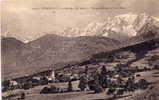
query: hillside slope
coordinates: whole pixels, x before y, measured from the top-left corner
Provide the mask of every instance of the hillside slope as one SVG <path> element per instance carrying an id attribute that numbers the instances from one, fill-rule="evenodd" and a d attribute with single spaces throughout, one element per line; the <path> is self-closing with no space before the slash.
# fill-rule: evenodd
<path id="1" fill-rule="evenodd" d="M 115 40 L 104 37 L 79 37 L 69 38 L 53 35 L 48 34 L 38 39 L 27 44 L 25 44 L 25 48 L 19 49 L 20 53 L 17 53 L 16 56 L 17 56 L 21 59 L 16 59 L 16 57 L 14 57 L 14 59 L 15 65 L 13 66 L 12 64 L 10 65 L 9 66 L 7 62 L 4 62 L 10 59 L 9 57 L 8 59 L 7 53 L 4 55 L 2 55 L 6 57 L 3 61 L 2 68 L 4 71 L 4 76 L 5 80 L 11 78 L 22 77 L 20 76 L 28 75 L 46 70 L 50 69 L 51 68 L 56 69 L 60 67 L 62 67 L 67 64 L 81 62 L 81 61 L 89 59 L 91 56 L 92 55 L 101 52 L 113 49 L 115 46 L 119 44 L 119 42 Z"/>
<path id="2" fill-rule="evenodd" d="M 155 38 L 157 39 L 153 39 L 149 40 L 139 43 L 131 45 L 118 49 L 113 50 L 109 52 L 103 52 L 93 55 L 92 54 L 92 58 L 88 60 L 77 64 L 78 65 L 72 65 L 75 67 L 71 68 L 68 66 L 64 67 L 66 68 L 60 69 L 63 70 L 68 71 L 72 70 L 74 72 L 79 72 L 83 70 L 84 70 L 86 65 L 89 67 L 90 71 L 96 70 L 102 66 L 104 66 L 103 65 L 107 67 L 107 69 L 111 69 L 115 68 L 119 63 L 119 65 L 122 64 L 124 66 L 135 67 L 137 66 L 142 69 L 142 68 L 147 67 L 152 68 L 157 65 L 159 64 L 159 59 L 158 61 L 159 55 L 159 38 Z"/>

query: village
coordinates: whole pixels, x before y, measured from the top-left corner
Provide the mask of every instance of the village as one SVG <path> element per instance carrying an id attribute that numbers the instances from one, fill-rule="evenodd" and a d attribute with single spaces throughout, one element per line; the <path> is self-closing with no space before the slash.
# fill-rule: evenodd
<path id="1" fill-rule="evenodd" d="M 87 66 L 85 66 L 82 74 L 75 74 L 71 73 L 63 74 L 59 72 L 57 74 L 55 71 L 51 70 L 39 73 L 35 75 L 19 79 L 11 80 L 9 80 L 3 83 L 3 90 L 1 91 L 8 93 L 8 91 L 13 91 L 18 89 L 27 90 L 28 90 L 37 86 L 41 86 L 44 85 L 44 87 L 40 92 L 40 94 L 50 94 L 70 92 L 79 91 L 94 91 L 94 93 L 100 93 L 104 91 L 107 87 L 108 91 L 106 92 L 108 95 L 112 95 L 112 98 L 114 98 L 119 95 L 123 95 L 125 92 L 138 90 L 139 89 L 147 89 L 148 87 L 151 83 L 144 79 L 137 80 L 135 79 L 141 76 L 140 74 L 134 74 L 136 73 L 154 70 L 158 69 L 158 66 L 155 66 L 150 69 L 151 68 L 147 68 L 139 69 L 138 67 L 134 68 L 128 68 L 121 64 L 120 64 L 113 70 L 108 70 L 106 66 L 102 66 L 97 69 L 96 71 L 92 72 L 89 71 L 89 67 Z M 25 99 L 25 92 L 20 92 L 22 93 L 15 94 L 11 94 L 3 97 L 3 99 L 9 99 L 13 97 L 17 97 L 17 96 L 22 99 Z M 51 84 L 56 83 L 64 83 L 64 82 L 68 84 L 67 87 L 61 88 L 57 87 L 54 85 Z M 72 82 L 74 81 L 79 81 L 78 84 L 78 90 L 73 89 Z"/>
<path id="2" fill-rule="evenodd" d="M 158 57 L 158 45 L 148 45 L 145 43 L 142 44 L 149 46 L 146 50 L 147 46 L 142 52 L 137 51 L 143 48 L 141 44 L 130 47 L 122 48 L 121 50 L 105 54 L 101 53 L 102 57 L 100 59 L 97 55 L 97 58 L 94 58 L 89 61 L 84 62 L 71 65 L 71 64 L 66 65 L 62 68 L 57 70 L 53 69 L 53 67 L 45 71 L 26 76 L 4 81 L 2 83 L 2 96 L 3 100 L 25 100 L 23 99 L 30 100 L 38 100 L 39 96 L 42 98 L 41 96 L 45 97 L 52 96 L 47 99 L 53 98 L 55 99 L 63 96 L 61 95 L 66 95 L 67 98 L 74 98 L 74 100 L 78 100 L 78 96 L 76 99 L 76 95 L 81 96 L 85 95 L 87 96 L 91 95 L 92 99 L 90 97 L 86 97 L 83 99 L 89 98 L 89 100 L 95 99 L 95 100 L 104 96 L 103 98 L 108 98 L 105 100 L 114 100 L 121 97 L 133 96 L 129 95 L 139 91 L 145 91 L 148 89 L 152 88 L 154 84 L 155 84 L 159 81 L 158 77 L 159 72 Z M 104 95 L 98 97 L 97 95 L 100 95 L 104 93 Z M 56 100 L 64 100 L 62 98 Z"/>

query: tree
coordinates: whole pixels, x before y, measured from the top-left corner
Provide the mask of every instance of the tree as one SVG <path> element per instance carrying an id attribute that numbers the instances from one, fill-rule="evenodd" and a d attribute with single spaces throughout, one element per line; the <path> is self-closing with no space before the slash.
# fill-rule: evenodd
<path id="1" fill-rule="evenodd" d="M 85 66 L 85 73 L 87 76 L 88 72 L 88 66 Z"/>
<path id="2" fill-rule="evenodd" d="M 107 68 L 106 70 L 105 66 L 103 66 L 101 71 L 99 75 L 99 84 L 104 88 L 108 87 L 107 86 Z"/>
<path id="3" fill-rule="evenodd" d="M 95 93 L 99 93 L 103 91 L 101 86 L 99 78 L 101 77 L 98 75 L 101 75 L 97 73 L 97 74 L 94 78 L 94 87 L 95 85 L 94 90 Z"/>
<path id="4" fill-rule="evenodd" d="M 134 75 L 133 77 L 129 77 L 126 83 L 126 87 L 128 91 L 134 91 L 135 87 L 135 80 Z"/>
<path id="5" fill-rule="evenodd" d="M 68 84 L 67 92 L 68 91 L 69 92 L 73 91 L 72 82 L 73 81 L 69 81 Z"/>
<path id="6" fill-rule="evenodd" d="M 140 79 L 138 83 L 138 88 L 142 89 L 146 89 L 148 87 L 149 83 L 148 81 L 144 79 Z"/>
<path id="7" fill-rule="evenodd" d="M 103 75 L 107 75 L 107 70 L 105 66 L 102 66 L 101 74 Z"/>
<path id="8" fill-rule="evenodd" d="M 80 91 L 84 91 L 87 86 L 88 82 L 87 77 L 83 76 L 81 76 L 79 84 L 79 86 L 78 87 L 82 90 Z"/>
<path id="9" fill-rule="evenodd" d="M 25 99 L 25 93 L 23 91 L 21 94 L 21 99 Z"/>

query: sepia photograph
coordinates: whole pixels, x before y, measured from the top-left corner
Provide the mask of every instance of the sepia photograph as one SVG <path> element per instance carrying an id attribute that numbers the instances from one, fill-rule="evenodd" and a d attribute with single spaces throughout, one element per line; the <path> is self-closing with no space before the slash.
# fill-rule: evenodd
<path id="1" fill-rule="evenodd" d="M 159 100 L 159 0 L 0 0 L 1 29 L 1 77 L 1 99 L 4 100 Z"/>

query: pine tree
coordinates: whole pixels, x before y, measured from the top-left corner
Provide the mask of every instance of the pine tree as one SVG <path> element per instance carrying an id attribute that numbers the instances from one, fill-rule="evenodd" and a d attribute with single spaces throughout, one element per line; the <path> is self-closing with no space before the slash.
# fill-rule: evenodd
<path id="1" fill-rule="evenodd" d="M 88 82 L 88 81 L 85 76 L 82 76 L 80 79 L 79 86 L 78 87 L 82 90 L 80 91 L 84 91 L 87 86 Z"/>
<path id="2" fill-rule="evenodd" d="M 107 70 L 105 66 L 103 66 L 101 71 L 101 75 L 107 75 Z"/>
<path id="3" fill-rule="evenodd" d="M 105 88 L 107 87 L 107 68 L 106 70 L 105 66 L 103 66 L 101 72 L 99 76 L 99 82 L 102 87 Z"/>
<path id="4" fill-rule="evenodd" d="M 73 91 L 72 82 L 73 81 L 69 81 L 68 84 L 67 92 L 68 91 L 69 92 Z"/>
<path id="5" fill-rule="evenodd" d="M 97 73 L 97 74 L 94 78 L 94 87 L 95 85 L 94 90 L 95 93 L 99 93 L 103 91 L 100 83 L 100 76 L 98 75 L 101 75 Z"/>
<path id="6" fill-rule="evenodd" d="M 88 66 L 85 66 L 85 73 L 87 76 L 88 72 Z"/>

